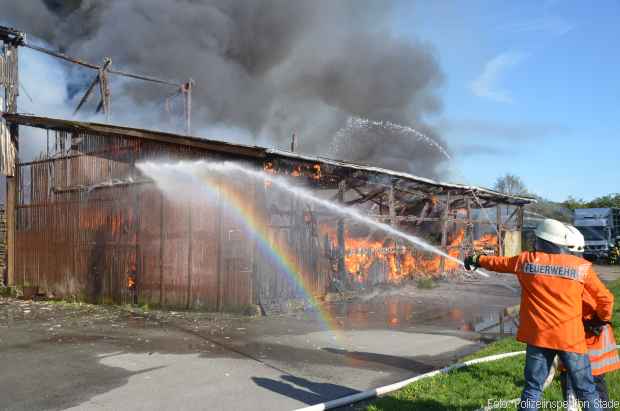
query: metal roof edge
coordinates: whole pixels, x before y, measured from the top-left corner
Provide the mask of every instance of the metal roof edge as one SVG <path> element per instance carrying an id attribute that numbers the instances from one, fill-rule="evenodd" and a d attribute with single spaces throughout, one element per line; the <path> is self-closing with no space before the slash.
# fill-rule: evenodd
<path id="1" fill-rule="evenodd" d="M 483 187 L 444 182 L 403 172 L 378 167 L 359 164 L 351 162 L 346 162 L 318 156 L 313 156 L 295 153 L 277 149 L 271 149 L 267 148 L 265 153 L 284 157 L 300 159 L 338 166 L 356 169 L 394 176 L 430 185 L 466 191 L 471 191 L 497 197 L 514 199 L 528 203 L 535 203 L 538 201 L 534 198 L 507 194 Z"/>
<path id="2" fill-rule="evenodd" d="M 538 202 L 533 198 L 506 194 L 482 187 L 453 183 L 443 182 L 402 172 L 374 166 L 364 165 L 321 157 L 295 153 L 277 149 L 231 143 L 223 141 L 184 135 L 161 131 L 107 124 L 54 118 L 21 113 L 15 114 L 3 112 L 2 117 L 8 122 L 26 126 L 50 129 L 75 130 L 90 131 L 102 134 L 113 135 L 124 135 L 172 144 L 177 144 L 241 155 L 263 158 L 270 155 L 334 165 L 340 167 L 378 173 L 433 186 L 464 191 L 469 191 L 498 199 L 510 199 L 526 204 Z"/>

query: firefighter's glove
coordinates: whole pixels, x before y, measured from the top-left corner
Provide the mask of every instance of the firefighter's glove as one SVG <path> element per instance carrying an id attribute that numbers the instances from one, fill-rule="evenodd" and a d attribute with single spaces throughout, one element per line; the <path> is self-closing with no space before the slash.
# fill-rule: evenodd
<path id="1" fill-rule="evenodd" d="M 604 327 L 611 323 L 608 321 L 604 321 L 599 319 L 598 317 L 594 316 L 592 319 L 583 321 L 585 331 L 587 336 L 600 336 Z"/>
<path id="2" fill-rule="evenodd" d="M 478 254 L 472 254 L 474 255 L 467 256 L 464 261 L 464 266 L 467 271 L 473 271 L 480 267 L 479 261 L 480 255 Z"/>

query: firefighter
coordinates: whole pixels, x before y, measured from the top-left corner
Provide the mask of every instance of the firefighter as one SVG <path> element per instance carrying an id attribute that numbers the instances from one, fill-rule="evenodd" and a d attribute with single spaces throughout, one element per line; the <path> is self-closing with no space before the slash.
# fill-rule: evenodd
<path id="1" fill-rule="evenodd" d="M 566 225 L 556 220 L 544 219 L 535 230 L 535 251 L 522 253 L 513 257 L 497 257 L 474 254 L 465 259 L 465 269 L 471 270 L 481 267 L 492 271 L 516 274 L 522 288 L 520 311 L 520 324 L 516 339 L 527 344 L 525 370 L 525 384 L 518 409 L 537 411 L 544 383 L 556 355 L 561 359 L 568 371 L 572 385 L 585 410 L 600 410 L 598 398 L 594 384 L 589 358 L 586 354 L 587 349 L 585 333 L 582 321 L 582 295 L 585 288 L 596 303 L 596 313 L 601 320 L 608 321 L 612 318 L 613 296 L 601 282 L 588 261 L 570 254 L 568 247 L 570 232 Z"/>
<path id="2" fill-rule="evenodd" d="M 606 409 L 612 409 L 609 400 L 605 374 L 620 368 L 620 359 L 618 355 L 613 329 L 609 323 L 598 318 L 596 310 L 596 300 L 584 289 L 582 308 L 583 322 L 586 335 L 586 342 L 594 381 L 598 395 Z M 571 382 L 567 376 L 566 370 L 562 366 L 560 376 L 563 395 L 565 400 L 570 402 L 573 409 L 577 409 L 574 403 L 574 393 Z M 585 244 L 584 237 L 576 228 L 569 226 L 573 235 L 569 249 L 573 255 L 582 256 Z"/>

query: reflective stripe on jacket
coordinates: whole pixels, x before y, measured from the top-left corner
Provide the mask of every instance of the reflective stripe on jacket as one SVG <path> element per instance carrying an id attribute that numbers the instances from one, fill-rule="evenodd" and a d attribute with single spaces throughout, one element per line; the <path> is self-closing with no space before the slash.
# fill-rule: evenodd
<path id="1" fill-rule="evenodd" d="M 572 255 L 550 254 L 539 252 L 525 252 L 513 257 L 503 257 L 481 256 L 479 262 L 482 267 L 496 272 L 515 273 L 518 277 L 522 290 L 520 312 L 520 324 L 516 339 L 535 346 L 583 354 L 587 351 L 585 333 L 582 321 L 582 296 L 585 289 L 595 301 L 596 313 L 603 321 L 611 319 L 613 304 L 613 296 L 600 280 L 587 260 Z"/>
<path id="2" fill-rule="evenodd" d="M 595 376 L 604 374 L 620 368 L 620 360 L 616 346 L 616 342 L 613 333 L 613 329 L 609 324 L 603 327 L 600 336 L 587 337 L 588 355 L 590 359 L 592 370 L 592 374 Z"/>
<path id="3" fill-rule="evenodd" d="M 587 336 L 586 341 L 593 375 L 601 375 L 620 368 L 620 360 L 616 346 L 616 341 L 613 333 L 613 329 L 609 324 L 603 327 L 599 336 L 593 335 Z M 584 320 L 592 320 L 596 314 L 596 301 L 588 292 L 584 290 L 582 307 Z"/>

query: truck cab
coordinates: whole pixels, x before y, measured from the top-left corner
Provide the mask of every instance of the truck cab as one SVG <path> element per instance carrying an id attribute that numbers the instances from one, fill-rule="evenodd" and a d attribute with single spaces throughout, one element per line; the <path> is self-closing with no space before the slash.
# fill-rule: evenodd
<path id="1" fill-rule="evenodd" d="M 610 259 L 617 246 L 620 239 L 620 209 L 610 208 L 587 208 L 585 209 L 576 209 L 574 215 L 574 225 L 584 236 L 585 244 L 584 257 L 594 259 Z"/>

